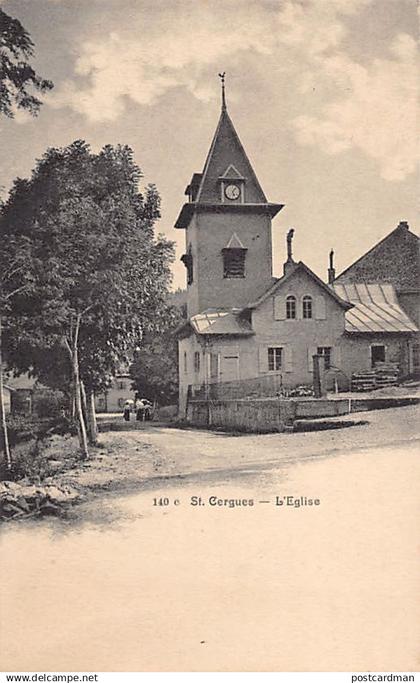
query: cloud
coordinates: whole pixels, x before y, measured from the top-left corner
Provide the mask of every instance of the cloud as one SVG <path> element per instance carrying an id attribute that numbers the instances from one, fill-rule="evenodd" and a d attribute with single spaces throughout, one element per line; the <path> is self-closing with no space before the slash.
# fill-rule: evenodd
<path id="1" fill-rule="evenodd" d="M 209 67 L 217 69 L 231 59 L 250 56 L 271 57 L 279 70 L 288 71 L 296 92 L 295 102 L 305 113 L 288 122 L 299 145 L 317 145 L 324 153 L 337 154 L 356 148 L 378 164 L 382 176 L 388 180 L 400 180 L 415 169 L 415 99 L 416 95 L 414 41 L 406 34 L 396 35 L 387 58 L 360 64 L 343 49 L 349 34 L 349 23 L 375 0 L 267 0 L 252 3 L 248 0 L 176 1 L 156 5 L 153 12 L 144 8 L 127 14 L 119 12 L 115 32 L 95 32 L 78 47 L 73 78 L 63 83 L 46 97 L 52 107 L 70 107 L 93 122 L 112 121 L 122 116 L 130 100 L 141 106 L 154 105 L 166 92 L 178 87 L 184 88 L 199 100 L 207 101 L 219 94 L 207 85 L 203 76 Z M 307 97 L 316 88 L 324 97 Z"/>
<path id="2" fill-rule="evenodd" d="M 207 100 L 215 94 L 202 84 L 201 76 L 203 69 L 241 51 L 253 50 L 262 54 L 268 52 L 266 35 L 267 21 L 264 12 L 257 7 L 247 13 L 247 20 L 232 23 L 232 9 L 221 4 L 220 11 L 212 11 L 210 6 L 196 3 L 189 5 L 190 10 L 178 15 L 168 7 L 163 16 L 157 17 L 155 26 L 151 25 L 150 17 L 140 16 L 129 26 L 120 25 L 118 30 L 98 39 L 83 43 L 80 57 L 76 60 L 75 69 L 76 78 L 65 82 L 49 99 L 50 104 L 55 107 L 68 106 L 85 115 L 92 121 L 114 120 L 124 112 L 126 97 L 141 105 L 154 104 L 161 95 L 172 88 L 183 86 L 199 99 Z M 244 8 L 243 0 L 238 0 L 237 9 Z"/>
<path id="3" fill-rule="evenodd" d="M 336 87 L 341 96 L 325 105 L 316 116 L 304 115 L 298 116 L 292 123 L 298 142 L 304 145 L 315 145 L 332 155 L 355 148 L 374 160 L 379 166 L 382 177 L 390 181 L 399 181 L 416 170 L 418 157 L 417 148 L 417 112 L 418 86 L 415 41 L 406 34 L 398 34 L 390 46 L 391 59 L 375 59 L 367 67 L 356 63 L 343 54 L 336 54 L 324 60 L 312 74 L 314 83 L 321 75 Z"/>
<path id="4" fill-rule="evenodd" d="M 185 2 L 166 4 L 162 11 L 158 5 L 154 13 L 144 11 L 132 14 L 126 20 L 120 12 L 116 31 L 83 42 L 79 48 L 80 54 L 75 63 L 75 78 L 67 81 L 48 97 L 53 107 L 69 106 L 93 121 L 113 120 L 119 117 L 125 109 L 125 97 L 141 105 L 154 104 L 168 89 L 183 86 L 199 99 L 209 100 L 215 94 L 202 85 L 201 76 L 206 67 L 222 63 L 234 55 L 251 53 L 263 55 L 281 53 L 293 50 L 309 58 L 337 46 L 345 34 L 345 28 L 339 19 L 340 14 L 352 14 L 367 5 L 372 0 L 329 0 L 320 3 L 316 0 L 292 0 L 252 3 L 247 0 L 204 2 Z"/>

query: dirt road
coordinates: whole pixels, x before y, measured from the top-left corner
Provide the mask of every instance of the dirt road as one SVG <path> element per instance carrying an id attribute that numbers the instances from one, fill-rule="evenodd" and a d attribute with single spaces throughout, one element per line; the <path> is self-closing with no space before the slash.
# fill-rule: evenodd
<path id="1" fill-rule="evenodd" d="M 90 497 L 69 520 L 46 519 L 7 526 L 3 533 L 0 553 L 1 659 L 4 670 L 37 671 L 416 671 L 420 610 L 416 597 L 419 582 L 418 539 L 420 459 L 416 412 L 410 408 L 369 413 L 370 425 L 328 432 L 237 437 L 205 432 L 148 427 L 143 431 L 103 434 L 106 450 L 80 472 L 79 482 L 94 489 L 102 483 L 110 490 Z M 112 483 L 110 477 L 120 484 L 119 494 Z M 108 473 L 109 460 L 115 469 Z"/>
<path id="2" fill-rule="evenodd" d="M 369 422 L 364 425 L 328 431 L 286 434 L 244 435 L 235 436 L 230 434 L 191 429 L 187 430 L 169 427 L 156 427 L 151 423 L 130 423 L 127 431 L 119 432 L 110 431 L 99 434 L 103 447 L 94 452 L 91 460 L 83 465 L 52 480 L 78 487 L 87 491 L 124 491 L 147 487 L 160 486 L 161 482 L 203 480 L 230 479 L 247 471 L 263 471 L 321 457 L 334 457 L 372 446 L 400 444 L 420 438 L 418 406 L 354 414 L 354 419 Z"/>

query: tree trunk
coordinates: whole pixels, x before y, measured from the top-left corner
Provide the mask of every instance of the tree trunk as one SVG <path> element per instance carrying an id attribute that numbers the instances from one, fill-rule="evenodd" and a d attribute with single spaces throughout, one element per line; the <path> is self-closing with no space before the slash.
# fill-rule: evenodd
<path id="1" fill-rule="evenodd" d="M 12 460 L 9 443 L 4 399 L 3 369 L 2 352 L 2 338 L 1 315 L 0 317 L 0 409 L 1 431 L 3 442 L 3 448 L 5 456 L 6 468 L 9 472 L 12 468 Z"/>
<path id="2" fill-rule="evenodd" d="M 94 392 L 92 390 L 88 390 L 86 399 L 87 419 L 87 423 L 89 442 L 90 445 L 97 445 L 97 436 L 98 434 L 96 417 Z"/>
<path id="3" fill-rule="evenodd" d="M 77 319 L 76 327 L 72 344 L 72 362 L 73 380 L 75 399 L 75 405 L 76 417 L 78 424 L 79 442 L 83 460 L 89 457 L 87 434 L 83 413 L 81 395 L 81 386 L 79 370 L 78 353 L 78 337 L 80 326 L 80 314 Z"/>
<path id="4" fill-rule="evenodd" d="M 82 405 L 82 409 L 84 420 L 87 429 L 88 431 L 88 421 L 87 412 L 86 393 L 85 388 L 83 380 L 80 380 L 80 389 Z"/>
<path id="5" fill-rule="evenodd" d="M 69 416 L 71 421 L 74 421 L 76 417 L 75 402 L 75 398 L 74 385 L 72 380 L 71 382 L 69 398 L 69 405 L 68 403 L 69 410 Z"/>

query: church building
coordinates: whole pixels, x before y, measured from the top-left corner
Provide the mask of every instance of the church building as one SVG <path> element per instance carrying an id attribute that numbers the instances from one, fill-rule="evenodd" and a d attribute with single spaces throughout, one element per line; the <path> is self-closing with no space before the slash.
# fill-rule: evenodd
<path id="1" fill-rule="evenodd" d="M 355 346 L 359 346 L 361 333 L 351 336 L 348 316 L 356 306 L 345 288 L 331 277 L 329 284 L 324 283 L 305 263 L 293 259 L 293 229 L 287 233 L 287 256 L 282 277 L 273 278 L 271 220 L 283 209 L 283 204 L 271 202 L 267 199 L 238 136 L 227 110 L 224 88 L 222 81 L 222 108 L 218 124 L 202 173 L 194 173 L 185 193 L 188 199 L 180 212 L 174 228 L 186 230 L 185 254 L 181 257 L 187 272 L 187 322 L 178 330 L 179 358 L 180 415 L 185 413 L 188 387 L 220 382 L 248 379 L 281 372 L 282 387 L 313 383 L 313 354 L 324 356 L 325 367 L 343 368 L 343 372 L 348 375 L 359 366 L 366 367 L 366 357 L 360 360 Z M 400 328 L 393 332 L 404 337 L 404 344 L 416 328 L 396 300 L 390 304 L 396 307 L 392 318 L 398 317 Z"/>

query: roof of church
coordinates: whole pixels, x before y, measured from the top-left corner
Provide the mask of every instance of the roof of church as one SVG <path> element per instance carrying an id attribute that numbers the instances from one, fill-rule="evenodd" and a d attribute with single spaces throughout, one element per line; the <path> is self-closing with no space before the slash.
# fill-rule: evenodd
<path id="1" fill-rule="evenodd" d="M 230 178 L 234 171 L 237 178 L 241 177 L 247 180 L 247 202 L 252 203 L 267 203 L 267 200 L 228 113 L 226 108 L 222 107 L 220 118 L 206 160 L 197 196 L 197 202 L 214 202 L 220 200 L 220 190 L 218 182 L 221 177 Z"/>
<path id="2" fill-rule="evenodd" d="M 352 307 L 352 304 L 342 298 L 324 282 L 305 264 L 301 261 L 294 263 L 295 267 L 290 269 L 287 273 L 273 283 L 260 298 L 243 308 L 252 309 L 257 307 L 270 296 L 273 295 L 276 290 L 286 282 L 299 270 L 303 270 L 308 275 L 330 296 L 335 299 L 339 305 L 347 310 Z"/>
<path id="3" fill-rule="evenodd" d="M 414 332 L 418 331 L 417 327 L 404 312 L 399 305 L 394 287 L 388 283 L 374 283 L 370 284 L 358 283 L 334 283 L 333 287 L 336 293 L 343 299 L 352 303 L 354 307 L 345 313 L 345 330 L 352 333 L 403 332 Z"/>

